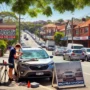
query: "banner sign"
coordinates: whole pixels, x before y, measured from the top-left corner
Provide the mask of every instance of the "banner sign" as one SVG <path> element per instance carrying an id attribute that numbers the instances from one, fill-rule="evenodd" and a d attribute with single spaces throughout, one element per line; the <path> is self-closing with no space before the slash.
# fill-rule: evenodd
<path id="1" fill-rule="evenodd" d="M 79 38 L 82 40 L 88 40 L 88 36 L 84 36 Z"/>
<path id="2" fill-rule="evenodd" d="M 0 29 L 0 39 L 14 39 L 16 34 L 16 30 L 14 29 Z"/>
<path id="3" fill-rule="evenodd" d="M 80 40 L 80 37 L 73 37 L 73 40 Z"/>
<path id="4" fill-rule="evenodd" d="M 85 83 L 84 85 L 84 80 L 82 71 L 81 62 L 77 61 L 73 61 L 73 62 L 58 63 L 55 63 L 55 70 L 57 83 L 58 87 L 71 87 L 75 86 L 73 87 L 78 86 L 82 86 L 83 85 L 84 87 Z"/>

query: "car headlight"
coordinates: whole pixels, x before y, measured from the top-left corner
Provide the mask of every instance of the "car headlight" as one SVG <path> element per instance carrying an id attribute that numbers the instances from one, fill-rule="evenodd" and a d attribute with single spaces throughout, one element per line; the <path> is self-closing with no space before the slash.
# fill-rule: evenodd
<path id="1" fill-rule="evenodd" d="M 54 66 L 54 62 L 52 62 L 48 65 Z"/>
<path id="2" fill-rule="evenodd" d="M 21 67 L 23 68 L 27 68 L 29 67 L 25 64 L 21 64 Z"/>

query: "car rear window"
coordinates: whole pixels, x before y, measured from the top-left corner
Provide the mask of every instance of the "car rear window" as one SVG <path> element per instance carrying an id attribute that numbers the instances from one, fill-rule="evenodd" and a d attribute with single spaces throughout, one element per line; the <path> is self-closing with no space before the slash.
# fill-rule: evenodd
<path id="1" fill-rule="evenodd" d="M 87 52 L 90 52 L 90 49 L 87 49 Z"/>
<path id="2" fill-rule="evenodd" d="M 82 53 L 82 50 L 73 50 L 74 53 Z"/>
<path id="3" fill-rule="evenodd" d="M 82 46 L 73 46 L 70 48 L 75 49 L 80 49 L 84 47 Z"/>

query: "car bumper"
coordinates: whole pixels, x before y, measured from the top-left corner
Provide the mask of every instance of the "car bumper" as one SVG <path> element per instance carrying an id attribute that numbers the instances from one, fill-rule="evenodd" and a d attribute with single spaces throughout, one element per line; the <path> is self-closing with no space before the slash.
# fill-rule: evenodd
<path id="1" fill-rule="evenodd" d="M 53 74 L 53 71 L 28 71 L 21 74 L 20 74 L 20 78 L 47 78 L 47 77 L 52 77 Z M 23 71 L 20 71 L 20 72 L 23 72 Z M 40 74 L 40 73 L 43 73 L 43 74 Z M 39 73 L 39 74 L 38 73 Z M 38 75 L 37 74 L 38 74 Z"/>
<path id="2" fill-rule="evenodd" d="M 81 60 L 86 58 L 84 57 L 86 56 L 78 57 L 73 57 L 75 56 L 71 57 L 71 59 Z"/>

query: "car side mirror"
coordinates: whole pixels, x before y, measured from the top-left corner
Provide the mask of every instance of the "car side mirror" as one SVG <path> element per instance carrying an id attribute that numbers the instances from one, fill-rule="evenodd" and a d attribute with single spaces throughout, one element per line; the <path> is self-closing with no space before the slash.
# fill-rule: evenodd
<path id="1" fill-rule="evenodd" d="M 53 56 L 50 56 L 50 58 L 53 58 Z"/>

